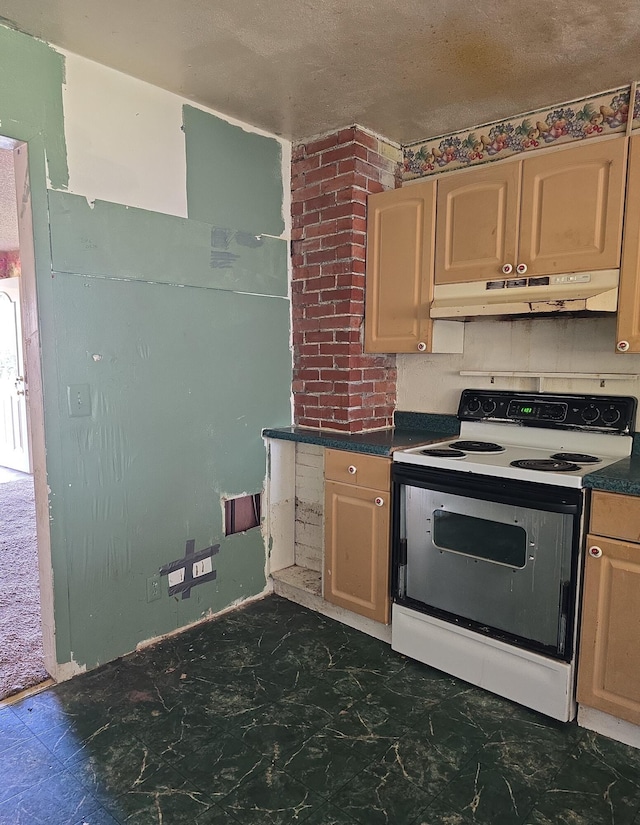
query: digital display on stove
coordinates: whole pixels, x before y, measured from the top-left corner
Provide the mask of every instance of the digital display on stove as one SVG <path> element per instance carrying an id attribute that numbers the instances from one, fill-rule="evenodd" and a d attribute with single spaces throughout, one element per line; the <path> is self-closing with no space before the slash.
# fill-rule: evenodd
<path id="1" fill-rule="evenodd" d="M 512 400 L 509 405 L 507 413 L 508 417 L 515 419 L 534 419 L 544 421 L 562 421 L 565 417 L 567 409 L 567 405 L 563 403 L 537 403 L 529 401 L 518 401 Z"/>

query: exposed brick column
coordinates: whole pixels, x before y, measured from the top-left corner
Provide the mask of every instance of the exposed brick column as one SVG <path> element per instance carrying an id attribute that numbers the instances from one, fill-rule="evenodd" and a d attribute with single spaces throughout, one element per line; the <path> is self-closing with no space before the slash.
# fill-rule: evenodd
<path id="1" fill-rule="evenodd" d="M 391 425 L 396 397 L 396 377 L 395 356 L 364 354 L 363 341 L 367 194 L 395 187 L 400 151 L 356 126 L 293 147 L 292 164 L 292 298 L 294 365 L 293 385 L 295 422 L 300 425 L 354 433 Z"/>

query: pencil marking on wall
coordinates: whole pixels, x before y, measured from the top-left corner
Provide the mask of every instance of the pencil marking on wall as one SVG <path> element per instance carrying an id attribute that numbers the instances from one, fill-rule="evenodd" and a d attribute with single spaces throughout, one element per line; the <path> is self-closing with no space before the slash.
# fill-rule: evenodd
<path id="1" fill-rule="evenodd" d="M 233 244 L 247 248 L 253 249 L 261 247 L 264 243 L 261 237 L 246 231 L 214 226 L 211 232 L 211 267 L 215 269 L 230 269 L 240 257 L 239 253 L 231 251 L 230 246 Z"/>

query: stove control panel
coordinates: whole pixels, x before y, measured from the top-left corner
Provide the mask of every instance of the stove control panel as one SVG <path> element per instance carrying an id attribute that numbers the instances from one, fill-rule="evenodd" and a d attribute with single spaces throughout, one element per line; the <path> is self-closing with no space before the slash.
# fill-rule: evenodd
<path id="1" fill-rule="evenodd" d="M 463 390 L 457 415 L 460 420 L 505 422 L 556 429 L 584 430 L 629 435 L 634 433 L 637 401 L 634 397 L 622 396 L 534 393 L 482 390 Z"/>

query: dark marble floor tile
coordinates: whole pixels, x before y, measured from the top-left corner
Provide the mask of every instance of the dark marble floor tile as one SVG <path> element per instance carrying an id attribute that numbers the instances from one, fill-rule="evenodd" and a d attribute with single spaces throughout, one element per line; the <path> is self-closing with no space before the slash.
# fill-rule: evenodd
<path id="1" fill-rule="evenodd" d="M 301 745 L 305 740 L 331 722 L 332 714 L 323 708 L 305 700 L 305 697 L 295 694 L 285 700 L 272 704 L 265 704 L 249 710 L 233 719 L 230 731 L 246 744 L 275 761 L 286 756 Z"/>
<path id="2" fill-rule="evenodd" d="M 0 754 L 5 750 L 12 748 L 17 743 L 30 738 L 33 734 L 23 723 L 13 711 L 11 707 L 0 708 Z"/>
<path id="3" fill-rule="evenodd" d="M 106 806 L 119 822 L 135 825 L 157 825 L 163 823 L 174 825 L 191 825 L 199 816 L 211 807 L 211 800 L 178 772 L 166 765 L 151 776 L 132 787 Z"/>
<path id="4" fill-rule="evenodd" d="M 322 802 L 320 797 L 303 784 L 270 763 L 255 770 L 225 798 L 218 803 L 244 825 L 282 825 L 305 821 L 313 811 L 321 806 Z"/>
<path id="5" fill-rule="evenodd" d="M 117 797 L 137 788 L 148 778 L 166 766 L 165 762 L 142 743 L 128 737 L 115 737 L 103 741 L 99 738 L 69 760 L 65 764 L 68 769 L 73 771 L 75 777 L 106 807 Z"/>
<path id="6" fill-rule="evenodd" d="M 20 794 L 0 804 L 0 822 L 9 825 L 66 825 L 82 821 L 91 822 L 93 816 L 97 819 L 101 806 L 71 774 L 65 771 L 50 777 Z"/>
<path id="7" fill-rule="evenodd" d="M 447 804 L 441 797 L 437 797 L 426 809 L 422 811 L 413 824 L 414 825 L 473 825 L 474 820 Z M 500 820 L 497 820 L 493 825 L 501 825 Z"/>
<path id="8" fill-rule="evenodd" d="M 636 784 L 640 783 L 640 749 L 631 747 L 590 731 L 584 731 L 578 747 L 578 753 L 584 752 L 592 755 L 603 768 Z"/>
<path id="9" fill-rule="evenodd" d="M 286 758 L 279 760 L 278 765 L 314 790 L 324 795 L 330 795 L 375 760 L 381 758 L 383 754 L 396 740 L 393 727 L 389 728 L 386 716 L 375 721 L 363 717 L 355 707 L 338 715 L 330 724 L 310 737 L 296 750 Z"/>
<path id="10" fill-rule="evenodd" d="M 0 775 L 3 779 L 0 783 L 0 803 L 19 795 L 62 772 L 62 766 L 45 746 L 36 739 L 29 739 L 17 743 L 11 748 L 2 752 L 0 756 Z"/>
<path id="11" fill-rule="evenodd" d="M 239 821 L 228 812 L 216 805 L 213 805 L 196 819 L 194 825 L 239 825 Z"/>
<path id="12" fill-rule="evenodd" d="M 305 825 L 355 825 L 355 821 L 346 813 L 330 803 L 328 803 L 315 811 L 305 822 Z"/>
<path id="13" fill-rule="evenodd" d="M 362 825 L 395 825 L 399 823 L 411 824 L 432 799 L 434 795 L 427 792 L 412 782 L 400 764 L 395 761 L 383 764 L 374 764 L 359 773 L 330 798 L 332 802 L 351 816 L 354 820 Z"/>
<path id="14" fill-rule="evenodd" d="M 547 789 L 539 796 L 533 809 L 526 818 L 526 825 L 632 825 L 640 808 L 640 777 L 636 774 L 634 782 L 625 779 L 620 773 L 620 765 L 612 766 L 604 763 L 590 753 L 582 751 L 572 754 Z"/>
<path id="15" fill-rule="evenodd" d="M 514 778 L 496 769 L 493 765 L 477 760 L 474 756 L 446 787 L 440 797 L 442 803 L 452 811 L 458 812 L 478 825 L 520 825 L 533 804 L 535 797 L 531 790 L 515 783 Z"/>
<path id="16" fill-rule="evenodd" d="M 213 735 L 210 742 L 191 754 L 185 756 L 172 764 L 181 774 L 215 802 L 219 801 L 238 786 L 245 778 L 271 763 L 255 750 L 229 734 Z"/>
<path id="17" fill-rule="evenodd" d="M 221 729 L 218 716 L 207 707 L 189 702 L 172 709 L 169 713 L 154 719 L 144 728 L 136 731 L 136 737 L 153 752 L 167 761 L 172 763 L 186 756 L 196 757 L 205 748 L 220 737 Z"/>
<path id="18" fill-rule="evenodd" d="M 89 815 L 81 818 L 73 823 L 69 822 L 65 825 L 121 825 L 114 817 L 103 808 L 98 808 Z"/>

